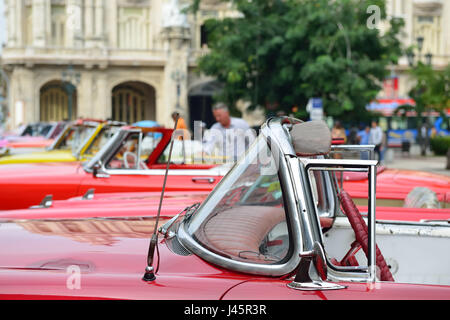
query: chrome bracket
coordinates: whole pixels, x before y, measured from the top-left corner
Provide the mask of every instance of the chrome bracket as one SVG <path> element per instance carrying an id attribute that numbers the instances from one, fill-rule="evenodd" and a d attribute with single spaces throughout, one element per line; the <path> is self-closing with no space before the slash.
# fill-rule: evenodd
<path id="1" fill-rule="evenodd" d="M 90 189 L 82 196 L 82 200 L 92 200 L 94 197 L 95 189 Z"/>
<path id="2" fill-rule="evenodd" d="M 35 209 L 48 208 L 52 206 L 52 200 L 53 196 L 52 195 L 48 195 L 44 197 L 44 198 L 39 205 L 28 207 L 31 209 Z"/>
<path id="3" fill-rule="evenodd" d="M 295 290 L 310 291 L 338 290 L 347 288 L 347 286 L 342 285 L 335 283 L 325 281 L 326 277 L 326 268 L 325 255 L 322 247 L 316 243 L 312 251 L 310 251 L 300 254 L 301 259 L 299 265 L 298 271 L 296 276 L 293 282 L 287 284 L 288 287 Z M 313 280 L 310 275 L 309 270 L 310 272 L 311 263 L 315 268 L 319 276 L 317 280 Z"/>

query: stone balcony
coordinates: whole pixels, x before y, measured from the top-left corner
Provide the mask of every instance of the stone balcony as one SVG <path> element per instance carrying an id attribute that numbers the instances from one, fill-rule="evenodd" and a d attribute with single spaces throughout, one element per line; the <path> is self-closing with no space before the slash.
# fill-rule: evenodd
<path id="1" fill-rule="evenodd" d="M 5 47 L 3 50 L 2 59 L 3 65 L 23 65 L 27 67 L 32 67 L 36 65 L 83 65 L 88 69 L 96 67 L 102 68 L 106 68 L 110 66 L 149 66 L 164 67 L 167 60 L 167 52 L 164 50 L 133 50 L 110 48 L 75 48 L 47 47 L 43 48 L 27 47 Z"/>

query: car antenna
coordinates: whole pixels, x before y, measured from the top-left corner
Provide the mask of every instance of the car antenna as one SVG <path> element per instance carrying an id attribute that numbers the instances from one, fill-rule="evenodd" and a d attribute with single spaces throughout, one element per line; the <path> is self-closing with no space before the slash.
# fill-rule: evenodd
<path id="1" fill-rule="evenodd" d="M 157 247 L 157 241 L 158 237 L 157 233 L 160 214 L 166 185 L 166 182 L 170 165 L 171 158 L 174 141 L 174 137 L 172 133 L 171 142 L 167 164 L 162 189 L 156 220 L 153 234 L 151 238 L 147 259 L 147 266 L 145 269 L 145 273 L 143 277 L 143 280 L 148 282 L 153 281 L 156 279 L 153 265 L 155 248 Z M 175 121 L 174 130 L 175 133 L 177 126 L 179 117 L 179 113 L 176 113 L 176 117 Z"/>

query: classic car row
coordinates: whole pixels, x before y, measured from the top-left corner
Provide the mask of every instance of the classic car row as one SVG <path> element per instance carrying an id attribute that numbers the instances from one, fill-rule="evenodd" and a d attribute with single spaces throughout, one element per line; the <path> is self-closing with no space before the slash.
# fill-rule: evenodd
<path id="1" fill-rule="evenodd" d="M 115 195 L 99 192 L 97 186 L 87 186 L 77 192 L 80 197 L 27 209 L 0 212 L 0 235 L 2 243 L 11 243 L 0 248 L 0 299 L 42 298 L 47 299 L 83 299 L 87 298 L 128 299 L 417 299 L 450 299 L 449 209 L 376 207 L 376 196 L 380 187 L 377 179 L 377 162 L 372 160 L 331 159 L 328 155 L 331 148 L 331 136 L 328 128 L 321 122 L 304 123 L 292 118 L 275 118 L 267 121 L 257 139 L 248 151 L 231 169 L 219 166 L 196 169 L 187 164 L 172 164 L 166 176 L 159 158 L 170 142 L 171 130 L 125 127 L 120 129 L 93 158 L 77 167 L 94 180 L 111 186 L 112 177 L 144 176 L 147 182 L 146 193 L 128 193 L 111 187 L 109 191 L 121 191 Z M 338 173 L 349 172 L 365 176 L 358 182 L 359 190 L 365 184 L 365 206 L 355 204 L 344 180 L 342 186 Z M 160 190 L 151 191 L 149 180 L 151 170 L 159 170 L 159 188 L 167 177 L 167 187 L 162 207 Z M 159 235 L 155 258 L 150 254 L 149 245 L 153 230 L 159 220 Z M 184 181 L 207 186 L 204 190 L 187 186 L 171 187 L 182 176 Z M 77 270 L 78 287 L 74 288 L 68 281 L 73 274 L 67 270 Z M 157 144 L 154 139 L 146 141 L 147 133 L 160 133 Z M 198 170 L 185 176 L 179 174 L 179 170 Z M 260 156 L 269 154 L 271 160 L 262 162 Z M 310 135 L 312 125 L 319 134 Z M 140 191 L 130 183 L 130 190 Z M 156 278 L 147 277 L 150 271 Z"/>
<path id="2" fill-rule="evenodd" d="M 147 127 L 125 126 L 119 123 L 91 120 L 82 120 L 68 125 L 47 151 L 43 152 L 0 157 L 0 186 L 4 186 L 0 195 L 0 210 L 19 209 L 37 205 L 47 196 L 51 196 L 53 200 L 61 200 L 84 195 L 89 189 L 95 189 L 95 193 L 128 192 L 144 192 L 160 190 L 170 141 L 173 130 L 160 127 Z M 410 193 L 417 187 L 426 188 L 426 196 L 430 195 L 435 198 L 432 207 L 450 208 L 450 177 L 415 171 L 404 171 L 378 167 L 378 188 L 377 199 L 380 205 L 402 207 L 413 202 L 416 206 L 423 206 L 431 202 L 409 201 L 412 195 L 420 199 L 424 196 L 420 193 Z M 181 191 L 186 190 L 211 191 L 230 168 L 230 164 L 218 164 L 213 161 L 204 162 L 200 141 L 184 141 L 176 140 L 170 170 L 171 179 L 167 191 Z M 358 205 L 364 204 L 367 198 L 367 173 L 345 173 L 342 177 L 344 187 L 355 200 Z M 336 151 L 344 147 L 334 146 Z"/>
<path id="3" fill-rule="evenodd" d="M 61 132 L 66 124 L 65 120 L 60 122 L 44 123 L 35 123 L 21 126 L 14 132 L 9 132 L 0 134 L 0 156 L 10 154 L 26 153 L 35 150 L 41 150 L 51 145 L 56 138 Z"/>

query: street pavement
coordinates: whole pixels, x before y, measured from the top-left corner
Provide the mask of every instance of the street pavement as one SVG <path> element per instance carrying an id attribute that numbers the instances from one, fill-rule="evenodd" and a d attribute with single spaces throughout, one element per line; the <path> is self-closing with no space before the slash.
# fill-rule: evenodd
<path id="1" fill-rule="evenodd" d="M 432 153 L 428 152 L 426 156 L 421 156 L 417 150 L 413 150 L 409 155 L 405 153 L 402 154 L 399 149 L 388 153 L 383 164 L 390 168 L 409 170 L 413 170 L 429 172 L 450 176 L 450 170 L 446 169 L 447 160 L 446 156 L 436 156 Z"/>

